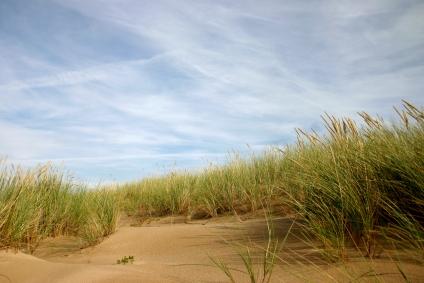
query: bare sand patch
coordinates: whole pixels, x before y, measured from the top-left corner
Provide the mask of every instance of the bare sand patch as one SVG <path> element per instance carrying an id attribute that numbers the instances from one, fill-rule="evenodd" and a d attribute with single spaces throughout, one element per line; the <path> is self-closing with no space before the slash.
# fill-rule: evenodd
<path id="1" fill-rule="evenodd" d="M 242 269 L 242 264 L 231 243 L 239 243 L 263 245 L 267 238 L 267 228 L 265 219 L 259 218 L 241 220 L 239 217 L 226 217 L 203 220 L 187 221 L 180 217 L 166 217 L 143 223 L 124 221 L 116 232 L 97 246 L 81 249 L 82 243 L 71 237 L 61 237 L 44 241 L 33 255 L 4 251 L 0 251 L 0 282 L 229 282 L 220 270 L 212 266 L 209 256 L 220 258 L 236 269 Z M 347 273 L 365 274 L 370 267 L 370 262 L 352 261 L 344 266 L 323 264 L 319 260 L 315 251 L 296 237 L 290 237 L 286 246 L 287 250 L 280 255 L 287 263 L 279 265 L 275 268 L 272 282 L 304 282 L 306 278 L 314 282 L 349 281 Z M 390 282 L 402 282 L 395 263 L 385 260 L 372 261 L 372 266 L 381 273 L 380 278 Z M 424 275 L 420 266 L 409 263 L 401 266 L 415 282 L 424 281 Z M 282 237 L 292 222 L 286 218 L 275 219 L 278 234 Z M 117 260 L 125 256 L 134 256 L 134 263 L 125 265 L 117 264 Z M 237 282 L 248 282 L 247 276 L 234 271 Z M 365 277 L 362 280 L 375 282 L 375 276 Z"/>

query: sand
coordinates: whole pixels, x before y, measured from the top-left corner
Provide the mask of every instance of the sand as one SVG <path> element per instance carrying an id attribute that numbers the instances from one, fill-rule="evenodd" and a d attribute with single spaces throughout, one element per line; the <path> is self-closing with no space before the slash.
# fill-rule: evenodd
<path id="1" fill-rule="evenodd" d="M 227 217 L 210 220 L 202 220 L 186 223 L 182 217 L 168 217 L 146 224 L 134 226 L 127 220 L 122 222 L 116 233 L 112 235 L 95 247 L 80 249 L 81 242 L 71 236 L 45 240 L 33 255 L 10 251 L 0 251 L 0 282 L 108 282 L 230 282 L 222 271 L 211 265 L 210 256 L 221 259 L 237 269 L 244 269 L 237 254 L 235 244 L 240 243 L 251 245 L 263 245 L 267 237 L 266 221 L 262 219 L 249 219 L 242 221 L 236 217 Z M 305 278 L 320 282 L 343 281 L 348 282 L 349 274 L 338 266 L 321 265 L 316 259 L 316 252 L 296 237 L 290 237 L 286 245 L 286 249 L 279 255 L 288 262 L 276 266 L 272 282 L 304 282 Z M 385 274 L 379 277 L 389 282 L 402 282 L 402 278 L 396 274 L 396 267 L 392 262 L 380 260 L 372 263 L 375 268 Z M 401 267 L 409 274 L 413 282 L 424 282 L 424 276 L 420 266 L 413 264 L 405 264 Z M 277 232 L 282 238 L 290 226 L 290 219 L 276 219 Z M 355 267 L 355 276 L 367 272 L 371 263 L 353 262 L 347 265 Z M 117 260 L 125 256 L 134 256 L 134 263 L 125 265 L 117 264 Z M 233 272 L 237 282 L 249 282 L 248 277 L 240 272 Z M 363 279 L 375 281 L 374 277 L 364 277 Z"/>

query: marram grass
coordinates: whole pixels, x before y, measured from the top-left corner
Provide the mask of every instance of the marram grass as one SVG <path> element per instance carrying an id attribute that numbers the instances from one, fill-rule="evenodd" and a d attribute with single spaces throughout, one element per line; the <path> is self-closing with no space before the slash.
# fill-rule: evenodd
<path id="1" fill-rule="evenodd" d="M 364 113 L 360 113 L 366 125 L 359 129 L 351 119 L 337 119 L 328 115 L 324 119 L 329 135 L 323 137 L 302 133 L 297 146 L 291 148 L 283 157 L 291 161 L 291 166 L 285 171 L 286 179 L 280 191 L 287 196 L 288 204 L 303 217 L 309 230 L 329 249 L 333 249 L 342 258 L 348 245 L 353 244 L 364 248 L 366 255 L 373 256 L 376 251 L 377 240 L 383 236 L 395 244 L 413 246 L 423 256 L 424 192 L 424 113 L 412 105 L 405 102 L 405 111 L 398 112 L 401 119 L 400 123 L 393 125 L 386 124 L 380 119 L 375 119 Z"/>
<path id="2" fill-rule="evenodd" d="M 423 258 L 424 248 L 424 115 L 421 109 L 404 101 L 404 110 L 397 111 L 399 119 L 394 123 L 388 123 L 360 112 L 363 122 L 360 127 L 351 119 L 340 119 L 327 115 L 322 117 L 328 133 L 321 135 L 298 130 L 298 142 L 283 149 L 274 148 L 248 158 L 241 158 L 235 155 L 224 166 L 211 166 L 200 172 L 173 172 L 161 177 L 150 178 L 119 185 L 113 189 L 88 190 L 82 185 L 70 180 L 48 166 L 25 170 L 3 166 L 0 172 L 0 243 L 2 247 L 27 247 L 32 250 L 44 237 L 68 234 L 82 237 L 89 243 L 95 243 L 114 231 L 119 213 L 123 212 L 147 216 L 158 216 L 174 214 L 183 214 L 195 217 L 215 216 L 224 213 L 243 213 L 262 208 L 262 204 L 277 206 L 279 213 L 292 213 L 299 219 L 308 235 L 322 244 L 329 255 L 341 258 L 346 257 L 348 248 L 354 246 L 362 250 L 366 256 L 374 256 L 382 242 L 400 248 L 415 249 Z"/>
<path id="3" fill-rule="evenodd" d="M 24 248 L 31 252 L 35 249 L 41 240 L 47 237 L 52 237 L 60 235 L 73 235 L 81 237 L 91 244 L 96 242 L 103 237 L 113 232 L 115 227 L 118 213 L 118 208 L 115 194 L 107 191 L 88 191 L 81 185 L 75 183 L 47 165 L 28 170 L 7 166 L 3 163 L 0 173 L 0 248 Z"/>
<path id="4" fill-rule="evenodd" d="M 313 132 L 308 134 L 298 128 L 298 142 L 283 149 L 275 148 L 246 159 L 235 157 L 223 166 L 210 167 L 199 173 L 181 172 L 122 185 L 120 190 L 127 211 L 146 215 L 193 214 L 200 209 L 211 216 L 226 212 L 242 213 L 260 208 L 263 203 L 276 205 L 297 215 L 307 232 L 322 243 L 329 255 L 344 258 L 348 248 L 353 246 L 362 249 L 365 255 L 372 257 L 378 252 L 379 241 L 396 246 L 415 249 L 422 258 L 424 254 L 424 114 L 422 110 L 404 101 L 403 111 L 396 110 L 399 118 L 397 122 L 388 123 L 364 113 L 359 113 L 363 120 L 361 127 L 350 118 L 340 119 L 328 115 L 322 116 L 327 133 L 321 136 Z"/>

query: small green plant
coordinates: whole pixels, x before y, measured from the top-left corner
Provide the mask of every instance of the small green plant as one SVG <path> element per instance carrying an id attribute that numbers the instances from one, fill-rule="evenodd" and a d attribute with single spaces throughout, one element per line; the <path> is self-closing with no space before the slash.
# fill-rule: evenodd
<path id="1" fill-rule="evenodd" d="M 124 265 L 129 264 L 133 264 L 134 260 L 134 256 L 126 256 L 122 257 L 123 258 L 117 260 L 117 264 L 122 264 Z"/>

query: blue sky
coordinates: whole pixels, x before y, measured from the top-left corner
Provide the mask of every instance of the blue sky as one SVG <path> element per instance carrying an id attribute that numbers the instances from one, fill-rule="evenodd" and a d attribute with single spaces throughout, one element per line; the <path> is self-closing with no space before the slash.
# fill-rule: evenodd
<path id="1" fill-rule="evenodd" d="M 281 145 L 294 141 L 296 127 L 320 129 L 320 115 L 325 111 L 337 115 L 350 116 L 363 109 L 391 120 L 392 106 L 405 99 L 421 106 L 424 101 L 424 1 L 393 1 L 281 1 L 225 1 L 187 0 L 177 1 L 107 0 L 0 0 L 0 154 L 11 162 L 29 166 L 50 160 L 69 170 L 78 178 L 89 182 L 129 180 L 178 168 L 197 168 L 211 162 L 221 162 L 233 150 L 260 150 L 268 145 Z"/>

